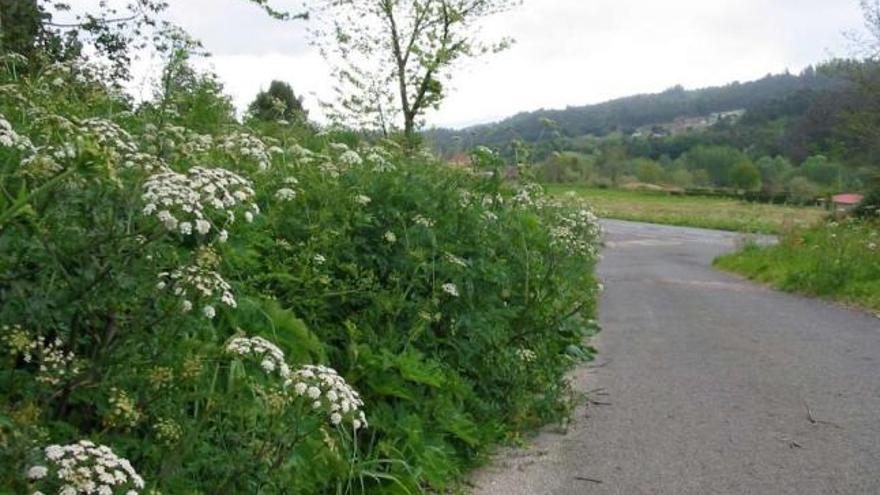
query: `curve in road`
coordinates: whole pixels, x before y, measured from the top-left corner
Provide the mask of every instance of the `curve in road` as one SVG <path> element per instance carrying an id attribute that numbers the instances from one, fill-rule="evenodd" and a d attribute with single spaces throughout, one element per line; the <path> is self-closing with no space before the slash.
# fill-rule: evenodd
<path id="1" fill-rule="evenodd" d="M 605 223 L 607 247 L 598 271 L 606 286 L 599 310 L 604 330 L 595 342 L 600 349 L 599 365 L 579 371 L 574 382 L 582 391 L 592 390 L 597 403 L 579 411 L 567 434 L 542 433 L 528 450 L 504 452 L 493 466 L 476 475 L 474 492 L 479 495 L 600 495 L 815 494 L 880 495 L 880 319 L 821 301 L 777 292 L 710 269 L 712 258 L 733 248 L 741 235 L 707 230 L 610 221 Z"/>

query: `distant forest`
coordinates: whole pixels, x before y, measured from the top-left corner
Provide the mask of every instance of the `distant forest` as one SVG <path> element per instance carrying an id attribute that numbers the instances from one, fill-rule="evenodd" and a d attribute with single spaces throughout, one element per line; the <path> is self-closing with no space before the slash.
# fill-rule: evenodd
<path id="1" fill-rule="evenodd" d="M 595 105 L 521 113 L 500 122 L 458 130 L 436 129 L 425 131 L 425 138 L 438 152 L 450 159 L 460 159 L 476 146 L 492 148 L 509 163 L 526 162 L 535 164 L 540 178 L 548 182 L 579 182 L 602 186 L 618 186 L 637 181 L 672 186 L 759 190 L 773 194 L 787 194 L 806 201 L 831 191 L 869 188 L 880 168 L 880 69 L 875 63 L 837 60 L 793 74 L 770 75 L 755 81 L 690 91 L 678 86 L 657 94 L 632 96 Z"/>

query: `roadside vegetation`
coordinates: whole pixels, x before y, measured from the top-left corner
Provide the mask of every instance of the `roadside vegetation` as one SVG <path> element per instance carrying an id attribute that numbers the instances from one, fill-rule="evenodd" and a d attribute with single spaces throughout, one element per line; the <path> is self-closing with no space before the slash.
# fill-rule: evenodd
<path id="1" fill-rule="evenodd" d="M 605 218 L 745 232 L 778 234 L 797 228 L 814 225 L 827 215 L 826 211 L 819 208 L 755 203 L 720 197 L 675 195 L 660 191 L 633 191 L 558 185 L 549 185 L 546 190 L 554 194 L 564 196 L 573 194 L 586 199 L 594 206 L 598 215 Z"/>
<path id="2" fill-rule="evenodd" d="M 576 399 L 564 377 L 572 366 L 592 356 L 585 339 L 599 330 L 594 320 L 599 287 L 594 276 L 600 234 L 596 216 L 579 198 L 556 198 L 525 180 L 507 181 L 496 157 L 480 154 L 471 170 L 452 169 L 415 145 L 413 135 L 383 137 L 342 129 L 319 129 L 309 122 L 291 88 L 278 82 L 256 98 L 249 115 L 240 121 L 216 76 L 193 69 L 190 58 L 199 46 L 179 30 L 166 26 L 154 36 L 166 61 L 154 98 L 138 104 L 120 92 L 112 55 L 129 43 L 104 31 L 120 26 L 93 19 L 84 28 L 98 26 L 97 44 L 84 52 L 107 55 L 89 60 L 77 51 L 43 49 L 93 38 L 39 28 L 46 16 L 38 15 L 4 33 L 3 46 L 20 48 L 0 54 L 0 468 L 0 493 L 127 494 L 388 494 L 448 492 L 493 446 L 546 423 L 567 420 Z M 34 13 L 35 2 L 22 1 L 18 12 Z"/>
<path id="3" fill-rule="evenodd" d="M 827 298 L 844 303 L 880 312 L 880 221 L 851 219 L 839 221 L 831 221 L 806 229 L 798 229 L 782 237 L 778 245 L 763 247 L 751 244 L 736 253 L 720 257 L 715 263 L 716 267 L 744 275 L 754 280 L 766 283 L 782 290 Z"/>

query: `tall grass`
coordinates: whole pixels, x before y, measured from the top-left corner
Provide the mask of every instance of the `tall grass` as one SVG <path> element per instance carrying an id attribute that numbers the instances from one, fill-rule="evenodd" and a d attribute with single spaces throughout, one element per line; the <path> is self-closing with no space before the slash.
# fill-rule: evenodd
<path id="1" fill-rule="evenodd" d="M 742 274 L 752 279 L 770 284 L 782 290 L 823 297 L 873 310 L 880 311 L 880 222 L 845 220 L 840 222 L 832 221 L 807 229 L 798 229 L 782 237 L 778 245 L 766 247 L 749 245 L 739 252 L 721 257 L 714 262 L 718 268 Z"/>
<path id="2" fill-rule="evenodd" d="M 663 192 L 633 191 L 552 185 L 547 190 L 558 195 L 570 192 L 587 199 L 594 205 L 599 215 L 605 218 L 743 232 L 778 234 L 794 228 L 805 227 L 815 224 L 825 216 L 824 210 L 818 208 L 752 203 L 725 198 L 692 196 L 675 196 Z"/>

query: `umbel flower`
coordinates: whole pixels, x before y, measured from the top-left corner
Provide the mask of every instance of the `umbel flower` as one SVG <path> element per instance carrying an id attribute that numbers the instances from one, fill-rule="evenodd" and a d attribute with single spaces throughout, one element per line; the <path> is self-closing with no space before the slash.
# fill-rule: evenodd
<path id="1" fill-rule="evenodd" d="M 355 430 L 369 426 L 362 410 L 363 403 L 359 395 L 334 369 L 319 365 L 305 365 L 291 375 L 286 384 L 288 388 L 293 390 L 296 395 L 310 401 L 313 410 L 319 410 L 326 413 L 331 424 L 338 425 L 344 421 L 350 421 Z"/>
<path id="2" fill-rule="evenodd" d="M 460 294 L 456 285 L 452 283 L 446 283 L 442 285 L 442 290 L 449 295 L 453 297 L 459 297 Z"/>
<path id="3" fill-rule="evenodd" d="M 367 427 L 365 415 L 361 409 L 364 406 L 359 394 L 332 368 L 319 365 L 306 365 L 292 373 L 286 363 L 284 352 L 275 344 L 261 337 L 235 337 L 227 344 L 226 351 L 231 354 L 257 362 L 268 376 L 276 375 L 281 378 L 284 389 L 307 402 L 311 410 L 325 414 L 330 423 L 335 426 L 339 425 L 344 421 L 350 422 L 355 430 Z"/>
<path id="4" fill-rule="evenodd" d="M 25 136 L 20 135 L 13 130 L 11 125 L 1 113 L 0 116 L 0 146 L 9 148 L 13 148 L 22 151 L 33 151 L 34 147 L 30 140 Z"/>
<path id="5" fill-rule="evenodd" d="M 580 208 L 573 212 L 560 215 L 557 219 L 557 224 L 550 231 L 552 245 L 569 254 L 594 258 L 598 256 L 598 249 L 596 241 L 602 232 L 598 219 L 594 213 L 588 208 Z"/>
<path id="6" fill-rule="evenodd" d="M 145 183 L 142 198 L 145 204 L 143 215 L 154 216 L 170 231 L 177 231 L 184 235 L 191 235 L 195 232 L 206 236 L 211 230 L 213 225 L 209 219 L 210 213 L 215 213 L 215 217 L 224 218 L 224 223 L 230 224 L 235 221 L 234 209 L 240 205 L 246 205 L 245 219 L 252 218 L 260 209 L 250 201 L 254 198 L 254 191 L 250 181 L 230 171 L 220 168 L 194 167 L 185 175 L 167 169 L 150 177 Z"/>
<path id="7" fill-rule="evenodd" d="M 251 160 L 256 162 L 260 170 L 264 170 L 268 169 L 271 159 L 270 150 L 262 140 L 252 134 L 241 132 L 237 132 L 222 137 L 219 143 L 219 147 L 228 155 L 237 160 Z"/>
<path id="8" fill-rule="evenodd" d="M 19 325 L 14 325 L 13 327 L 3 326 L 3 342 L 6 346 L 8 352 L 13 355 L 21 355 L 24 361 L 38 366 L 37 381 L 50 386 L 54 386 L 73 377 L 79 373 L 79 365 L 73 352 L 65 350 L 64 342 L 59 338 L 48 340 L 43 336 L 31 337 L 30 333 Z"/>
<path id="9" fill-rule="evenodd" d="M 144 487 L 145 483 L 128 460 L 117 455 L 108 447 L 84 440 L 77 443 L 63 446 L 59 445 L 50 445 L 42 452 L 47 464 L 30 466 L 26 474 L 34 488 L 49 493 L 57 493 L 61 495 L 95 494 L 100 495 L 137 495 Z"/>
<path id="10" fill-rule="evenodd" d="M 259 362 L 261 368 L 268 374 L 276 373 L 285 381 L 290 375 L 290 370 L 285 361 L 285 356 L 282 350 L 277 346 L 271 342 L 261 337 L 256 337 L 240 337 L 232 339 L 227 346 L 227 352 L 243 357 L 253 359 Z"/>
<path id="11" fill-rule="evenodd" d="M 191 265 L 169 272 L 163 272 L 158 275 L 160 280 L 157 284 L 157 289 L 162 290 L 168 289 L 172 291 L 174 295 L 180 298 L 185 312 L 192 310 L 193 304 L 191 298 L 195 298 L 199 300 L 209 302 L 218 300 L 227 306 L 233 308 L 237 307 L 237 303 L 231 290 L 230 284 L 224 280 L 220 274 L 214 271 L 198 265 Z M 207 318 L 212 319 L 216 313 L 214 306 L 207 304 L 202 306 L 202 312 Z"/>

